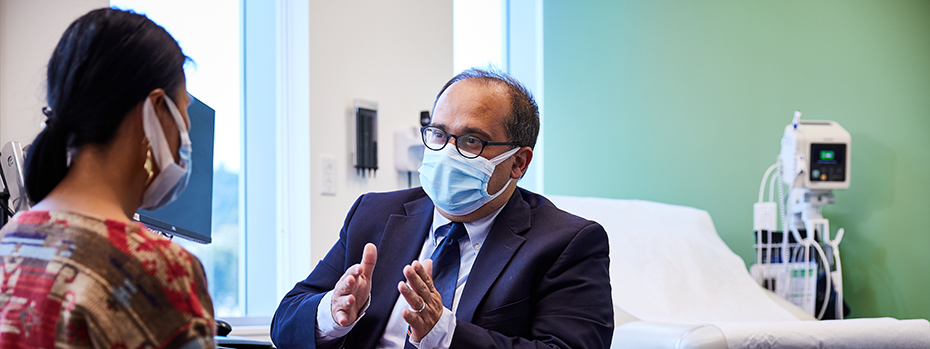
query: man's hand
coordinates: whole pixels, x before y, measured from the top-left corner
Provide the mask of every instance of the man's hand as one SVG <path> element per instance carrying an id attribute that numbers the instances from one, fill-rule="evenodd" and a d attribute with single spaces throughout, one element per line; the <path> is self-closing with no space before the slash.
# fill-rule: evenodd
<path id="1" fill-rule="evenodd" d="M 341 326 L 347 326 L 356 321 L 360 310 L 368 301 L 370 294 L 372 273 L 376 263 L 377 255 L 377 249 L 374 244 L 369 243 L 365 246 L 361 262 L 350 267 L 341 278 L 336 285 L 333 291 L 333 295 L 331 305 L 331 311 L 334 321 Z"/>
<path id="2" fill-rule="evenodd" d="M 420 342 L 422 338 L 428 334 L 438 321 L 443 311 L 443 305 L 440 293 L 435 288 L 431 277 L 432 271 L 432 260 L 427 260 L 422 263 L 415 261 L 404 268 L 403 272 L 407 282 L 401 281 L 398 285 L 398 289 L 409 305 L 408 309 L 403 310 L 403 317 L 410 327 L 410 339 L 415 342 Z"/>

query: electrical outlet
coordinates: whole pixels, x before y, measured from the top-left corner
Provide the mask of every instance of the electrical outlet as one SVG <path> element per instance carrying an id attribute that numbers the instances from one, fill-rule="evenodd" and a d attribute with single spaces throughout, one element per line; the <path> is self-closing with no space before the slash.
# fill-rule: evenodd
<path id="1" fill-rule="evenodd" d="M 334 156 L 330 155 L 321 155 L 321 194 L 325 195 L 336 196 L 336 160 Z"/>

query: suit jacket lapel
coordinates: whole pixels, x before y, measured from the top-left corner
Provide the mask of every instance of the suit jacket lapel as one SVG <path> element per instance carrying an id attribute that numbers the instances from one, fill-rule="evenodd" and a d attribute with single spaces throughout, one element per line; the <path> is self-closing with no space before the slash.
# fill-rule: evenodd
<path id="1" fill-rule="evenodd" d="M 512 196 L 493 224 L 484 245 L 479 252 L 473 265 L 456 312 L 456 318 L 461 321 L 471 322 L 477 307 L 484 298 L 494 282 L 525 240 L 522 234 L 530 228 L 530 206 L 522 197 L 520 190 L 515 190 Z"/>
<path id="2" fill-rule="evenodd" d="M 372 276 L 371 303 L 366 313 L 368 315 L 360 321 L 359 325 L 365 322 L 370 326 L 357 326 L 352 330 L 363 337 L 374 338 L 374 341 L 360 346 L 374 348 L 381 336 L 373 336 L 374 333 L 382 334 L 386 327 L 388 319 L 399 295 L 396 287 L 398 282 L 404 280 L 402 269 L 418 257 L 431 225 L 433 204 L 427 196 L 405 204 L 406 215 L 392 215 L 388 220 L 378 246 L 379 256 Z M 376 318 L 375 314 L 386 314 L 384 318 Z M 384 254 L 380 251 L 392 251 Z"/>

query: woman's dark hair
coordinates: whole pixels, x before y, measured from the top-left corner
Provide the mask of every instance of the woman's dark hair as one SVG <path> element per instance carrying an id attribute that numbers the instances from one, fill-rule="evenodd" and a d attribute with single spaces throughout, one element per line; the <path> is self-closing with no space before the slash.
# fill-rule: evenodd
<path id="1" fill-rule="evenodd" d="M 91 11 L 74 21 L 63 34 L 49 60 L 47 74 L 47 101 L 48 105 L 46 126 L 33 141 L 25 160 L 25 185 L 28 197 L 35 203 L 41 200 L 66 176 L 68 169 L 68 152 L 86 144 L 108 144 L 114 137 L 116 131 L 130 110 L 156 89 L 162 88 L 170 98 L 176 100 L 177 89 L 184 83 L 183 67 L 187 59 L 178 44 L 168 32 L 143 15 L 111 8 L 104 8 Z"/>

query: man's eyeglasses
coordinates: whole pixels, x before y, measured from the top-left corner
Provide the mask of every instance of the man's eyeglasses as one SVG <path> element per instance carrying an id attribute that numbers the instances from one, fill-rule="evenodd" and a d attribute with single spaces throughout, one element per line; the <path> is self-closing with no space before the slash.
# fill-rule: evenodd
<path id="1" fill-rule="evenodd" d="M 431 126 L 425 126 L 421 128 L 422 139 L 426 147 L 432 150 L 437 151 L 443 149 L 448 143 L 451 138 L 456 138 L 455 146 L 458 152 L 464 157 L 470 159 L 476 158 L 480 156 L 486 146 L 519 146 L 519 143 L 509 142 L 489 142 L 471 134 L 451 135 L 439 128 Z"/>

